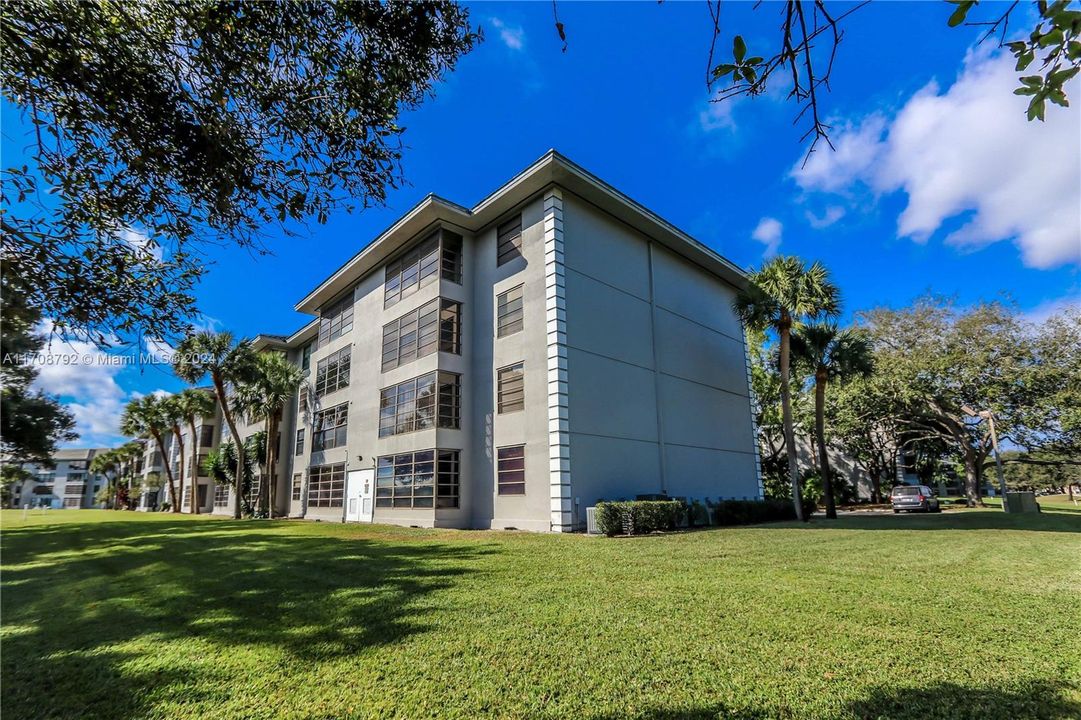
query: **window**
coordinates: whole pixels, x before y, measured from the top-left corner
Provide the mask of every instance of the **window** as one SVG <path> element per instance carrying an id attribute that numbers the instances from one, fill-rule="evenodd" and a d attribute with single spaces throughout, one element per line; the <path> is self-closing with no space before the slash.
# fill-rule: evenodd
<path id="1" fill-rule="evenodd" d="M 507 413 L 524 410 L 524 363 L 519 363 L 498 370 L 498 385 L 497 394 L 498 414 Z"/>
<path id="2" fill-rule="evenodd" d="M 66 484 L 64 492 L 65 495 L 81 495 L 85 494 L 86 488 L 86 483 L 80 483 L 78 484 Z"/>
<path id="3" fill-rule="evenodd" d="M 209 447 L 213 445 L 214 426 L 208 425 L 203 425 L 200 429 L 199 447 Z"/>
<path id="4" fill-rule="evenodd" d="M 497 296 L 497 337 L 503 337 L 523 330 L 523 300 L 522 296 L 523 286 L 520 285 Z"/>
<path id="5" fill-rule="evenodd" d="M 68 461 L 68 471 L 84 471 L 87 469 L 87 465 L 86 461 Z"/>
<path id="6" fill-rule="evenodd" d="M 214 492 L 214 507 L 217 508 L 227 507 L 229 503 L 229 486 L 224 484 L 216 484 Z"/>
<path id="7" fill-rule="evenodd" d="M 445 279 L 460 284 L 462 276 L 462 237 L 446 230 L 438 230 L 418 245 L 387 265 L 385 270 L 384 307 L 390 307 L 434 281 L 438 275 Z"/>
<path id="8" fill-rule="evenodd" d="M 82 482 L 85 478 L 85 473 L 73 473 L 69 472 L 66 477 L 66 481 L 70 483 Z"/>
<path id="9" fill-rule="evenodd" d="M 329 508 L 342 507 L 343 502 L 345 475 L 345 463 L 311 467 L 309 471 L 308 496 L 308 507 L 325 507 Z"/>
<path id="10" fill-rule="evenodd" d="M 349 385 L 351 353 L 351 346 L 342 349 L 319 361 L 317 367 L 315 389 L 317 396 L 321 396 Z"/>
<path id="11" fill-rule="evenodd" d="M 522 256 L 521 250 L 522 246 L 522 234 L 521 215 L 500 225 L 497 231 L 497 265 L 499 266 Z"/>
<path id="12" fill-rule="evenodd" d="M 63 503 L 64 507 L 69 508 L 79 508 L 81 505 L 81 499 L 76 497 L 77 498 L 65 498 Z"/>
<path id="13" fill-rule="evenodd" d="M 292 501 L 298 501 L 301 499 L 302 481 L 303 476 L 301 472 L 293 475 L 292 482 L 292 490 L 291 497 Z"/>
<path id="14" fill-rule="evenodd" d="M 301 413 L 305 413 L 308 411 L 309 401 L 309 388 L 305 385 L 299 389 L 298 410 Z"/>
<path id="15" fill-rule="evenodd" d="M 384 437 L 437 427 L 458 428 L 460 412 L 460 375 L 444 372 L 433 372 L 381 390 L 380 398 L 379 436 Z"/>
<path id="16" fill-rule="evenodd" d="M 402 508 L 432 508 L 434 503 L 435 507 L 452 508 L 459 506 L 459 464 L 460 450 L 424 450 L 378 458 L 376 476 L 376 506 Z"/>
<path id="17" fill-rule="evenodd" d="M 202 453 L 198 456 L 197 463 L 197 475 L 200 477 L 207 477 L 208 475 L 206 470 L 206 466 L 209 455 L 208 453 Z"/>
<path id="18" fill-rule="evenodd" d="M 353 323 L 354 298 L 352 289 L 343 298 L 326 308 L 320 310 L 320 320 L 318 341 L 321 346 L 343 335 L 351 330 Z"/>
<path id="19" fill-rule="evenodd" d="M 525 471 L 524 467 L 525 449 L 524 445 L 497 448 L 497 489 L 499 495 L 525 495 Z"/>
<path id="20" fill-rule="evenodd" d="M 188 508 L 190 504 L 191 494 L 191 486 L 185 486 L 183 490 L 181 502 L 181 508 Z"/>
<path id="21" fill-rule="evenodd" d="M 305 430 L 306 429 L 302 428 L 296 431 L 295 449 L 295 456 L 299 456 L 303 454 L 304 450 Z"/>
<path id="22" fill-rule="evenodd" d="M 310 364 L 313 347 L 312 348 L 312 343 L 307 343 L 301 350 L 301 369 L 305 371 L 310 370 Z"/>
<path id="23" fill-rule="evenodd" d="M 258 507 L 261 489 L 262 475 L 254 475 L 248 489 L 247 500 L 248 504 L 254 507 Z"/>
<path id="24" fill-rule="evenodd" d="M 348 403 L 343 403 L 326 410 L 315 413 L 315 420 L 313 425 L 312 446 L 312 451 L 320 451 L 345 445 L 347 437 Z"/>
<path id="25" fill-rule="evenodd" d="M 460 303 L 438 298 L 384 326 L 382 340 L 382 371 L 394 368 L 421 357 L 431 354 L 437 350 L 456 354 L 460 354 Z"/>

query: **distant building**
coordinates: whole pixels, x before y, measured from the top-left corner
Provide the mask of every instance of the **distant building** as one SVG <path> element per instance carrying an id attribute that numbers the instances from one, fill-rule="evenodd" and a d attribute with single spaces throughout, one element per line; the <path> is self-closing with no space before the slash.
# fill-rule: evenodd
<path id="1" fill-rule="evenodd" d="M 18 508 L 26 506 L 72 509 L 102 507 L 94 501 L 97 493 L 108 481 L 104 475 L 91 473 L 90 464 L 97 453 L 104 452 L 105 448 L 59 449 L 52 457 L 53 469 L 32 463 L 24 464 L 23 468 L 31 472 L 34 477 L 14 486 L 12 496 L 12 506 Z"/>

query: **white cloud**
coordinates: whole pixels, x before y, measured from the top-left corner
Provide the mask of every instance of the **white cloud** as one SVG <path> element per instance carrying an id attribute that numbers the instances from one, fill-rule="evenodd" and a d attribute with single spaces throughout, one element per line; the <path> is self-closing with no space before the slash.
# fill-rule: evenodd
<path id="1" fill-rule="evenodd" d="M 80 436 L 75 444 L 81 446 L 112 445 L 119 439 L 119 419 L 128 396 L 115 379 L 124 366 L 112 359 L 116 357 L 102 351 L 90 343 L 72 340 L 53 340 L 42 349 L 37 358 L 39 373 L 34 383 L 35 387 L 53 395 L 61 396 L 65 406 L 74 414 L 75 430 Z"/>
<path id="2" fill-rule="evenodd" d="M 698 117 L 698 129 L 705 133 L 721 130 L 735 131 L 736 127 L 734 116 L 734 106 L 738 99 L 734 98 L 718 102 L 710 101 L 705 109 L 700 111 Z"/>
<path id="3" fill-rule="evenodd" d="M 130 228 L 123 231 L 120 236 L 123 241 L 137 251 L 143 251 L 149 253 L 157 262 L 161 262 L 163 258 L 163 249 L 161 245 L 152 241 L 146 233 Z"/>
<path id="4" fill-rule="evenodd" d="M 1070 109 L 1048 105 L 1045 123 L 1026 121 L 1027 98 L 1012 95 L 1019 81 L 1010 56 L 971 52 L 957 81 L 944 91 L 933 81 L 912 96 L 892 119 L 875 113 L 859 122 L 846 124 L 834 137 L 835 153 L 823 148 L 791 173 L 803 190 L 846 195 L 863 185 L 879 195 L 903 190 L 909 201 L 898 219 L 898 234 L 923 243 L 953 217 L 966 216 L 965 224 L 945 237 L 948 244 L 973 249 L 1004 240 L 1013 240 L 1020 249 L 1026 266 L 1048 268 L 1081 261 L 1081 123 L 1081 78 L 1072 79 L 1065 90 L 1074 101 Z"/>
<path id="5" fill-rule="evenodd" d="M 524 30 L 521 26 L 511 25 L 497 17 L 491 17 L 491 24 L 499 31 L 500 38 L 507 47 L 513 50 L 518 51 L 524 49 L 525 35 Z"/>
<path id="6" fill-rule="evenodd" d="M 1040 324 L 1044 322 L 1052 316 L 1068 309 L 1072 309 L 1081 310 L 1081 295 L 1075 295 L 1066 297 L 1045 301 L 1025 312 L 1024 315 L 1025 319 L 1034 324 Z"/>
<path id="7" fill-rule="evenodd" d="M 810 210 L 806 211 L 805 215 L 808 222 L 814 229 L 822 229 L 831 226 L 842 218 L 846 214 L 846 210 L 840 206 L 832 205 L 827 207 L 821 216 L 817 215 Z"/>
<path id="8" fill-rule="evenodd" d="M 766 246 L 762 256 L 768 258 L 776 255 L 778 249 L 781 243 L 783 227 L 782 223 L 776 219 L 771 217 L 763 217 L 758 224 L 752 233 L 752 238 Z"/>

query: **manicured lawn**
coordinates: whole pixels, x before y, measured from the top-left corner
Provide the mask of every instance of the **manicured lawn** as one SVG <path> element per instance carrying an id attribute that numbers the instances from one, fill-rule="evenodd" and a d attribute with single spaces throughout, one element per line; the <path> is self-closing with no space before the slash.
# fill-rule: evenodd
<path id="1" fill-rule="evenodd" d="M 2 709 L 5 718 L 509 717 L 514 718 L 1076 718 L 1081 716 L 1081 515 L 1067 512 L 1018 517 L 987 510 L 924 516 L 874 516 L 625 539 L 490 532 L 454 532 L 293 522 L 233 521 L 101 511 L 57 511 L 23 521 L 18 510 L 2 514 Z"/>

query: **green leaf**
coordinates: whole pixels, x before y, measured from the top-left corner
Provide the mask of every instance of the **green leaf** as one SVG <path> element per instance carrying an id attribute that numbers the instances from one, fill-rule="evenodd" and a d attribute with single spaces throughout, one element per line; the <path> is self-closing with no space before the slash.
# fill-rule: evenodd
<path id="1" fill-rule="evenodd" d="M 1043 78 L 1038 75 L 1032 76 L 1024 76 L 1019 79 L 1024 85 L 1037 88 L 1042 87 L 1043 83 Z"/>
<path id="2" fill-rule="evenodd" d="M 1014 90 L 1012 94 L 1023 96 L 1035 95 L 1040 91 L 1036 88 L 1026 87 L 1019 87 Z"/>
<path id="3" fill-rule="evenodd" d="M 1027 52 L 1019 56 L 1015 68 L 1016 71 L 1023 71 L 1031 64 L 1034 59 L 1034 52 Z"/>
<path id="4" fill-rule="evenodd" d="M 1027 118 L 1030 122 L 1034 119 L 1038 119 L 1042 122 L 1044 119 L 1045 101 L 1042 97 L 1037 96 L 1030 103 L 1027 114 Z"/>
<path id="5" fill-rule="evenodd" d="M 948 19 L 948 27 L 956 27 L 964 22 L 969 11 L 974 4 L 971 0 L 966 0 L 957 4 L 957 7 Z"/>
<path id="6" fill-rule="evenodd" d="M 721 64 L 714 69 L 713 74 L 714 79 L 720 78 L 732 72 L 737 69 L 737 66 L 732 64 Z"/>
<path id="7" fill-rule="evenodd" d="M 733 53 L 737 64 L 742 64 L 745 56 L 747 48 L 742 36 L 736 35 L 733 42 Z"/>
<path id="8" fill-rule="evenodd" d="M 1048 95 L 1048 99 L 1052 102 L 1062 107 L 1068 107 L 1069 104 L 1065 93 L 1060 90 L 1052 90 Z"/>
<path id="9" fill-rule="evenodd" d="M 745 64 L 750 65 L 757 65 L 763 62 L 763 58 L 759 56 L 755 56 L 750 58 L 746 60 Z"/>

